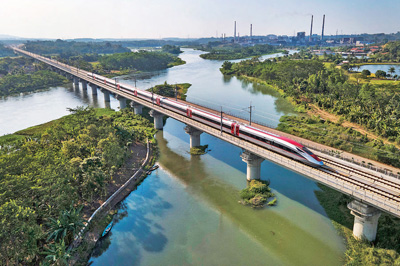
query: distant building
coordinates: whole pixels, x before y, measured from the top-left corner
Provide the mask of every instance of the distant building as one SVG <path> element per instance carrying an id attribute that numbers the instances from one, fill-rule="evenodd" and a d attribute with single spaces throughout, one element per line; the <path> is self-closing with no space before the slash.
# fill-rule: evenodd
<path id="1" fill-rule="evenodd" d="M 305 32 L 297 32 L 297 38 L 300 39 L 304 39 L 305 37 Z"/>

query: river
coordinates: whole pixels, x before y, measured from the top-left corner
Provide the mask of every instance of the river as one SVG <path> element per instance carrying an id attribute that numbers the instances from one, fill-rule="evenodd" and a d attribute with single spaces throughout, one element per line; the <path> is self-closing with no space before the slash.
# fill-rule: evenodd
<path id="1" fill-rule="evenodd" d="M 278 200 L 278 206 L 257 210 L 239 204 L 238 192 L 246 186 L 246 165 L 240 158 L 241 149 L 206 134 L 201 135 L 201 144 L 208 144 L 211 151 L 201 157 L 189 155 L 189 137 L 183 130 L 184 124 L 168 118 L 163 131 L 156 133 L 160 150 L 159 169 L 155 171 L 133 192 L 122 202 L 117 221 L 108 237 L 101 242 L 90 260 L 93 265 L 341 265 L 345 247 L 343 241 L 338 235 L 315 196 L 316 183 L 302 176 L 267 161 L 263 162 L 261 173 L 263 179 L 269 179 Z M 223 62 L 203 60 L 199 57 L 200 51 L 187 49 L 179 56 L 188 63 L 164 71 L 136 76 L 138 87 L 144 89 L 163 82 L 174 83 L 188 82 L 192 84 L 186 100 L 197 102 L 245 117 L 249 114 L 243 110 L 251 104 L 255 106 L 254 119 L 274 126 L 278 124 L 280 116 L 294 113 L 293 107 L 275 91 L 267 87 L 231 78 L 224 78 L 218 70 Z M 101 93 L 95 98 L 81 90 L 75 90 L 71 87 L 53 88 L 42 92 L 1 99 L 0 123 L 7 126 L 1 128 L 0 134 L 8 133 L 57 118 L 68 113 L 67 108 L 79 105 L 105 106 Z M 118 78 L 127 83 L 135 83 L 132 75 Z M 119 102 L 112 98 L 111 107 L 117 109 Z"/>

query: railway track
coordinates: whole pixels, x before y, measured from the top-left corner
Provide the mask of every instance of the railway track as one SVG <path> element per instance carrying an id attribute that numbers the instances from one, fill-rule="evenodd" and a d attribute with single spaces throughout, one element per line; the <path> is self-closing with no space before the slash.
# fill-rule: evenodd
<path id="1" fill-rule="evenodd" d="M 400 203 L 400 184 L 371 174 L 355 168 L 345 165 L 336 162 L 327 158 L 319 156 L 325 163 L 326 167 L 318 169 L 338 179 L 354 185 L 361 189 L 369 191 L 384 197 Z"/>

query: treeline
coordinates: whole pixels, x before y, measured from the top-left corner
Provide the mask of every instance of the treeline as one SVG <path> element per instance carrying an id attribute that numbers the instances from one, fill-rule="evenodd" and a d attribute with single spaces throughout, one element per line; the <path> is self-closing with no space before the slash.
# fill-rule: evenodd
<path id="1" fill-rule="evenodd" d="M 162 51 L 168 53 L 174 54 L 176 55 L 182 53 L 182 51 L 181 51 L 179 46 L 171 45 L 165 45 L 163 46 L 162 47 Z"/>
<path id="2" fill-rule="evenodd" d="M 0 43 L 0 57 L 14 56 L 15 55 L 12 49 L 5 47 L 4 44 Z"/>
<path id="3" fill-rule="evenodd" d="M 129 145 L 137 141 L 143 141 L 147 138 L 152 139 L 155 132 L 149 121 L 133 114 L 132 110 L 126 110 L 114 113 L 109 116 L 98 116 L 93 108 L 78 108 L 71 110 L 72 114 L 54 122 L 53 125 L 21 140 L 11 142 L 3 141 L 0 145 L 0 259 L 4 265 L 38 265 L 45 260 L 48 265 L 66 265 L 69 254 L 67 248 L 83 224 L 81 206 L 90 204 L 105 195 L 107 186 L 112 180 L 113 174 L 123 163 L 128 153 Z"/>
<path id="4" fill-rule="evenodd" d="M 307 110 L 309 103 L 314 104 L 323 109 L 343 117 L 348 121 L 360 124 L 371 130 L 379 135 L 399 144 L 400 144 L 400 98 L 398 86 L 394 85 L 383 85 L 361 84 L 350 82 L 347 76 L 343 70 L 337 68 L 333 65 L 326 67 L 320 60 L 286 60 L 279 62 L 273 62 L 269 60 L 261 62 L 256 58 L 233 64 L 229 62 L 225 62 L 220 70 L 224 73 L 247 76 L 258 78 L 271 85 L 278 87 L 285 96 L 289 97 L 299 105 Z"/>
<path id="5" fill-rule="evenodd" d="M 124 47 L 120 44 L 118 44 L 107 42 L 87 42 L 65 41 L 59 39 L 55 41 L 28 41 L 25 45 L 25 49 L 31 52 L 44 55 L 55 54 L 59 54 L 63 58 L 67 58 L 78 55 L 83 54 L 108 54 L 128 52 L 130 51 L 129 49 Z"/>
<path id="6" fill-rule="evenodd" d="M 8 95 L 21 93 L 34 91 L 52 86 L 60 85 L 67 82 L 66 78 L 52 71 L 48 70 L 44 64 L 40 63 L 35 63 L 33 59 L 22 57 L 18 57 L 16 58 L 6 58 L 0 59 L 0 96 L 8 96 Z"/>
<path id="7" fill-rule="evenodd" d="M 205 54 L 200 55 L 200 57 L 205 59 L 222 60 L 226 60 L 239 59 L 248 57 L 257 56 L 280 52 L 273 46 L 269 45 L 265 44 L 266 45 L 258 45 L 245 47 L 240 45 L 223 45 L 214 47 L 210 46 L 201 49 L 205 50 L 210 52 Z"/>
<path id="8" fill-rule="evenodd" d="M 383 46 L 383 51 L 379 52 L 372 56 L 372 58 L 376 59 L 378 62 L 387 61 L 396 62 L 400 62 L 400 41 L 392 41 L 394 42 L 389 42 Z"/>
<path id="9" fill-rule="evenodd" d="M 180 58 L 172 55 L 168 53 L 155 52 L 141 50 L 136 52 L 123 53 L 103 56 L 98 60 L 104 69 L 117 70 L 129 69 L 130 70 L 138 70 L 147 71 L 162 70 L 172 66 L 185 63 Z"/>

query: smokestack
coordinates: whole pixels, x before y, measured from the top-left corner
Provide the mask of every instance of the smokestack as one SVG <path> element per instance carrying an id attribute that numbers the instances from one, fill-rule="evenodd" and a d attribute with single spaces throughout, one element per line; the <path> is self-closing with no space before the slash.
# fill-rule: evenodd
<path id="1" fill-rule="evenodd" d="M 311 21 L 311 27 L 310 31 L 309 42 L 312 42 L 312 36 L 313 22 L 313 16 L 312 14 Z"/>
<path id="2" fill-rule="evenodd" d="M 236 42 L 236 21 L 234 21 L 234 42 Z"/>
<path id="3" fill-rule="evenodd" d="M 325 17 L 325 13 L 323 16 L 322 32 L 321 37 L 321 42 L 323 39 L 324 35 L 324 31 Z"/>
<path id="4" fill-rule="evenodd" d="M 252 24 L 250 24 L 250 41 L 252 41 Z"/>

